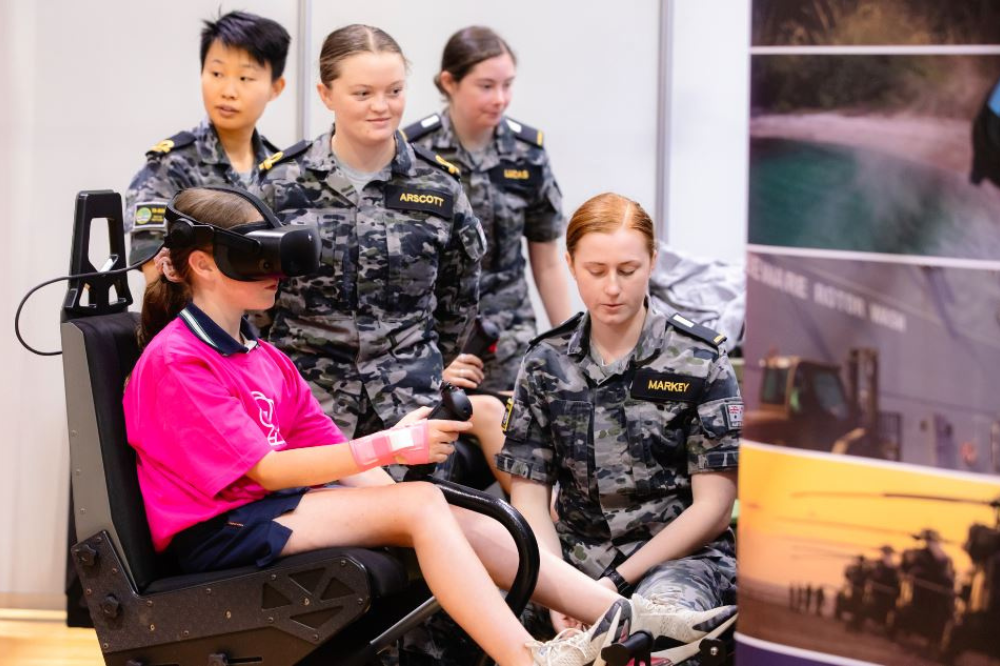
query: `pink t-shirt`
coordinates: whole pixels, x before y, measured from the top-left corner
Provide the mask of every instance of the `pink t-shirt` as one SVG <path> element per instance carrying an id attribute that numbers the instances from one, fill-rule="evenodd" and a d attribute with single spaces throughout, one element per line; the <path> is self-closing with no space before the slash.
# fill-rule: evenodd
<path id="1" fill-rule="evenodd" d="M 270 451 L 341 443 L 347 440 L 323 411 L 289 357 L 262 340 L 255 349 L 225 356 L 194 334 L 179 317 L 157 334 L 142 354 L 127 385 L 123 399 L 128 441 L 137 451 L 138 478 L 156 552 L 165 550 L 173 536 L 186 528 L 266 496 L 269 492 L 244 475 Z"/>

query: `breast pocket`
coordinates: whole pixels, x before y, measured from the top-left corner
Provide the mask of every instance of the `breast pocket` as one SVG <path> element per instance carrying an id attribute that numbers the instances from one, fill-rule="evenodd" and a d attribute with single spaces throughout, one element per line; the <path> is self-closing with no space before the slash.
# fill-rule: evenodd
<path id="1" fill-rule="evenodd" d="M 449 236 L 448 223 L 436 216 L 428 213 L 412 211 L 386 211 L 386 234 L 389 269 L 387 296 L 389 311 L 395 317 L 409 318 L 419 313 L 430 313 L 431 298 L 438 279 L 448 279 L 448 276 L 439 276 L 439 269 Z"/>
<path id="2" fill-rule="evenodd" d="M 637 495 L 643 497 L 661 494 L 664 490 L 677 487 L 677 470 L 686 470 L 685 437 L 684 423 L 690 418 L 691 405 L 680 402 L 651 402 L 638 400 L 626 402 L 624 407 L 629 431 L 629 453 L 632 459 L 632 473 Z"/>
<path id="3" fill-rule="evenodd" d="M 522 237 L 524 233 L 526 201 L 525 194 L 521 191 L 498 187 L 494 194 L 494 211 L 492 229 L 483 228 L 487 235 L 488 257 L 484 262 L 484 270 L 499 271 L 518 264 L 522 252 Z"/>
<path id="4" fill-rule="evenodd" d="M 594 468 L 594 454 L 591 439 L 593 404 L 583 401 L 556 400 L 551 403 L 551 413 L 550 425 L 555 449 L 561 466 L 568 474 L 568 479 L 561 473 L 560 478 L 561 482 L 571 481 L 584 493 L 588 492 L 589 484 Z"/>

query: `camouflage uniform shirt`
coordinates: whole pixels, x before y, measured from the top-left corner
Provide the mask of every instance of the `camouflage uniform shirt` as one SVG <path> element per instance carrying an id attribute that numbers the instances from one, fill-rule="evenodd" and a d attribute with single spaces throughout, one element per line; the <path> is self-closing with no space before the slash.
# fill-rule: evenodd
<path id="1" fill-rule="evenodd" d="M 548 485 L 559 482 L 557 531 L 567 560 L 596 579 L 610 566 L 617 566 L 692 504 L 691 474 L 736 469 L 743 407 L 737 381 L 724 350 L 717 348 L 715 333 L 681 318 L 667 316 L 651 307 L 634 351 L 624 361 L 603 368 L 589 352 L 589 315 L 578 315 L 535 341 L 523 361 L 507 418 L 505 447 L 497 459 L 500 470 Z M 728 533 L 719 537 L 720 554 L 731 555 Z"/>
<path id="2" fill-rule="evenodd" d="M 131 243 L 129 262 L 134 263 L 150 259 L 161 243 L 165 226 L 164 217 L 165 205 L 183 188 L 208 185 L 226 185 L 246 189 L 248 185 L 231 164 L 211 122 L 206 119 L 189 132 L 181 132 L 157 144 L 146 153 L 148 163 L 133 177 L 126 195 L 125 218 L 125 232 L 130 235 Z M 258 164 L 278 149 L 255 131 L 252 138 L 255 160 Z M 256 179 L 256 168 L 250 177 Z"/>
<path id="3" fill-rule="evenodd" d="M 280 218 L 289 223 L 317 226 L 322 240 L 321 265 L 318 275 L 283 282 L 278 298 L 268 339 L 292 357 L 326 410 L 348 437 L 358 436 L 357 425 L 370 420 L 372 409 L 385 426 L 394 425 L 408 410 L 437 401 L 443 366 L 458 354 L 458 347 L 476 314 L 481 259 L 486 249 L 482 229 L 451 166 L 421 148 L 415 148 L 397 136 L 395 158 L 359 193 L 342 172 L 331 149 L 332 130 L 310 143 L 303 142 L 285 151 L 264 174 L 260 194 Z"/>
<path id="4" fill-rule="evenodd" d="M 461 169 L 462 181 L 470 202 L 484 229 L 489 249 L 483 260 L 480 287 L 480 314 L 495 325 L 501 333 L 493 356 L 486 359 L 486 378 L 481 388 L 497 391 L 508 391 L 513 387 L 520 361 L 537 330 L 525 275 L 526 262 L 522 250 L 522 236 L 533 242 L 549 242 L 559 239 L 563 232 L 562 197 L 550 166 L 548 156 L 542 145 L 542 132 L 503 117 L 479 162 L 462 147 L 455 133 L 447 110 L 423 119 L 403 130 L 407 138 L 434 151 Z"/>

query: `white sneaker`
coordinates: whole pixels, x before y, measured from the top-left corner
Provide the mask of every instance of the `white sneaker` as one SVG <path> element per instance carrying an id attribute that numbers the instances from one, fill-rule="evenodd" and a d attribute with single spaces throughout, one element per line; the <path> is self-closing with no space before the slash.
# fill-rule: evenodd
<path id="1" fill-rule="evenodd" d="M 651 657 L 653 666 L 669 666 L 682 663 L 700 653 L 701 644 L 703 640 L 717 638 L 730 628 L 737 620 L 737 615 L 734 614 L 701 638 L 690 643 L 651 653 Z"/>
<path id="2" fill-rule="evenodd" d="M 735 615 L 738 608 L 734 605 L 723 606 L 703 611 L 673 608 L 657 603 L 656 598 L 646 599 L 639 595 L 632 595 L 631 602 L 633 607 L 634 621 L 633 632 L 648 631 L 654 638 L 667 637 L 686 644 L 699 640 Z"/>
<path id="3" fill-rule="evenodd" d="M 612 605 L 598 623 L 586 631 L 571 629 L 564 630 L 552 640 L 547 642 L 531 641 L 525 644 L 531 649 L 535 666 L 605 666 L 606 662 L 601 656 L 601 651 L 606 647 L 624 639 L 631 633 L 633 621 L 631 605 L 623 598 Z"/>

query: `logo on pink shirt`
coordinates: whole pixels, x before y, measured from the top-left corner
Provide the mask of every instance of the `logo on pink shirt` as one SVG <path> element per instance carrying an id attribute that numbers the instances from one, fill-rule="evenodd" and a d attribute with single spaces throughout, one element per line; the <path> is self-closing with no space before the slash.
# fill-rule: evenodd
<path id="1" fill-rule="evenodd" d="M 261 424 L 267 431 L 267 438 L 269 445 L 276 448 L 287 444 L 281 435 L 279 427 L 274 424 L 274 401 L 267 397 L 262 393 L 258 391 L 253 391 L 252 395 L 258 407 L 259 413 L 259 420 Z"/>

